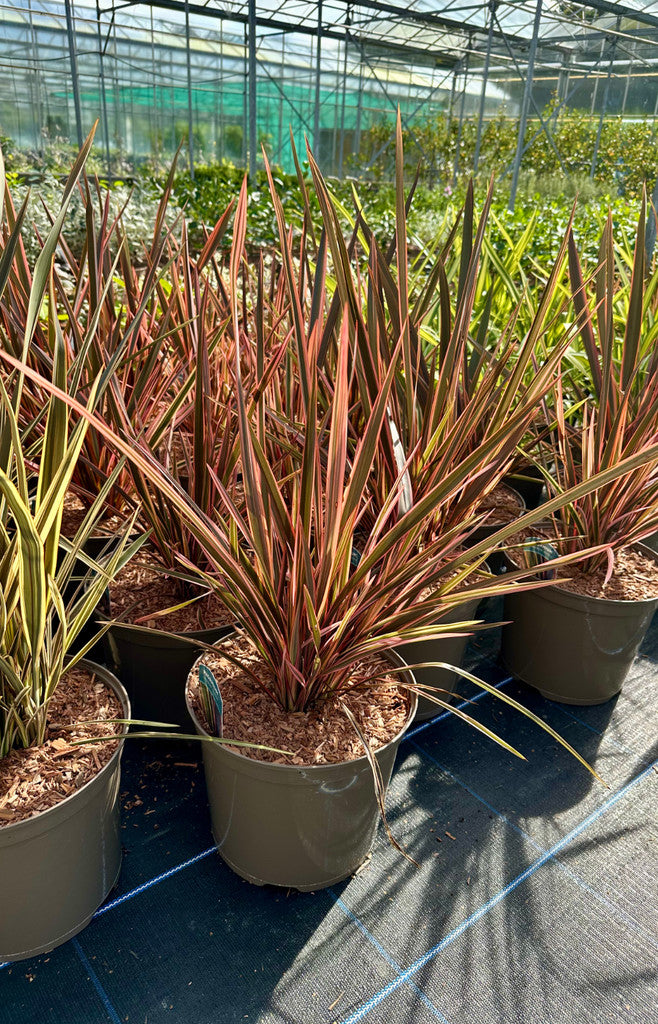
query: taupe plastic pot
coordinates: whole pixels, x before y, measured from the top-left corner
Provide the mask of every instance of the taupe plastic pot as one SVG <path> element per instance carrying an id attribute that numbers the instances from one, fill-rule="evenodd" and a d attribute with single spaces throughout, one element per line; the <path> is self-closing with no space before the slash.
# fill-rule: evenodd
<path id="1" fill-rule="evenodd" d="M 583 596 L 566 591 L 560 586 L 550 586 L 538 590 L 506 595 L 504 617 L 512 621 L 502 629 L 502 660 L 511 673 L 536 689 L 546 698 L 567 704 L 592 705 L 606 702 L 620 691 L 658 605 L 658 599 L 635 601 L 617 601 Z M 658 562 L 658 556 L 641 544 L 643 554 Z"/>
<path id="2" fill-rule="evenodd" d="M 122 739 L 111 759 L 91 781 L 55 806 L 24 821 L 0 827 L 0 961 L 15 961 L 47 952 L 81 932 L 118 880 L 121 860 L 119 821 L 120 760 L 123 744 Z M 79 665 L 90 669 L 114 690 L 121 702 L 125 719 L 130 717 L 130 703 L 123 687 L 107 669 L 83 660 Z"/>
<path id="3" fill-rule="evenodd" d="M 257 885 L 271 884 L 306 891 L 313 891 L 336 883 L 350 876 L 366 858 L 371 848 L 379 814 L 371 768 L 365 756 L 349 762 L 301 767 L 260 762 L 216 744 L 202 743 L 213 835 L 220 855 L 238 875 Z M 416 700 L 414 694 L 410 713 L 403 729 L 386 745 L 376 752 L 385 787 L 389 783 L 398 746 L 416 711 Z M 207 735 L 192 710 L 188 697 L 188 709 L 198 734 Z M 397 665 L 405 663 L 392 652 L 388 657 Z"/>
<path id="4" fill-rule="evenodd" d="M 529 464 L 503 478 L 503 483 L 518 493 L 523 499 L 527 510 L 534 509 L 541 504 L 544 491 L 544 477 L 540 470 L 533 464 Z"/>
<path id="5" fill-rule="evenodd" d="M 649 548 L 654 552 L 658 553 L 658 532 L 656 532 L 643 539 L 642 544 Z"/>
<path id="6" fill-rule="evenodd" d="M 185 700 L 185 686 L 190 669 L 198 657 L 201 649 L 188 641 L 194 639 L 210 645 L 233 631 L 231 625 L 189 632 L 185 639 L 166 636 L 158 630 L 142 631 L 122 623 L 112 625 L 106 635 L 113 665 L 130 698 L 134 719 L 160 721 L 179 726 L 187 731 L 190 725 Z"/>
<path id="7" fill-rule="evenodd" d="M 409 665 L 426 662 L 439 661 L 460 667 L 469 636 L 466 634 L 461 636 L 443 637 L 406 644 L 399 648 L 399 653 Z M 458 678 L 455 672 L 440 668 L 412 669 L 417 684 L 435 687 L 439 698 L 448 702 L 452 699 Z M 457 606 L 440 619 L 440 623 L 451 624 L 474 619 L 480 599 L 472 599 Z M 426 697 L 419 695 L 415 721 L 422 721 L 432 718 L 441 713 L 441 707 Z"/>

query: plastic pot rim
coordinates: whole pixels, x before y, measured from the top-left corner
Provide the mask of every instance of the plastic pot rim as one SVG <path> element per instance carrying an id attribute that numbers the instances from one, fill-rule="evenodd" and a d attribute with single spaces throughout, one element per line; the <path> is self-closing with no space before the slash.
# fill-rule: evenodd
<path id="1" fill-rule="evenodd" d="M 92 788 L 103 783 L 104 779 L 113 771 L 121 757 L 129 726 L 124 724 L 118 736 L 118 746 L 106 764 L 82 786 L 52 806 L 21 821 L 0 825 L 0 847 L 8 846 L 29 838 L 31 834 L 43 834 L 66 820 L 90 797 Z M 111 670 L 90 660 L 83 659 L 75 666 L 89 669 L 101 678 L 103 682 L 110 686 L 122 705 L 125 719 L 129 719 L 131 714 L 130 701 L 124 686 Z"/>
<path id="2" fill-rule="evenodd" d="M 129 639 L 132 644 L 146 648 L 156 647 L 167 648 L 172 648 L 177 646 L 176 640 L 162 631 L 151 627 L 137 626 L 133 623 L 113 620 L 110 616 L 96 612 L 96 620 L 104 624 L 111 622 L 109 633 L 120 633 Z M 227 624 L 186 632 L 172 631 L 174 636 L 184 641 L 187 637 L 191 640 L 210 641 L 217 639 L 224 639 L 224 636 L 217 638 L 217 630 L 225 630 L 227 636 L 235 629 L 233 625 Z"/>
<path id="3" fill-rule="evenodd" d="M 228 750 L 229 739 L 226 744 L 213 744 L 214 750 L 230 759 L 236 758 L 241 768 L 245 773 L 255 775 L 264 780 L 270 775 L 280 784 L 284 782 L 289 785 L 303 784 L 307 779 L 316 776 L 339 773 L 363 767 L 369 763 L 365 754 L 353 759 L 338 762 L 309 765 L 300 765 L 278 764 L 256 760 L 235 750 Z M 404 734 L 412 723 L 417 709 L 418 697 L 413 691 L 409 691 L 410 706 L 404 724 L 390 740 L 373 752 L 375 758 L 392 745 L 400 742 Z M 185 698 L 187 709 L 196 729 L 200 735 L 211 738 L 199 721 L 191 705 L 189 687 L 191 677 L 204 656 L 202 653 L 196 660 L 189 673 L 185 688 Z M 399 666 L 406 666 L 406 662 L 393 650 L 382 652 L 382 656 Z M 414 683 L 413 673 L 407 668 L 402 678 L 407 677 L 410 682 Z"/>
<path id="4" fill-rule="evenodd" d="M 627 599 L 614 599 L 583 594 L 567 590 L 563 584 L 554 584 L 533 590 L 516 592 L 512 589 L 504 595 L 509 598 L 524 595 L 530 595 L 542 598 L 551 603 L 586 613 L 588 603 L 599 613 L 603 615 L 619 616 L 636 614 L 638 606 L 645 605 L 647 609 L 658 604 L 658 596 L 651 598 Z M 643 555 L 658 565 L 658 554 L 640 542 L 630 546 L 640 550 Z"/>

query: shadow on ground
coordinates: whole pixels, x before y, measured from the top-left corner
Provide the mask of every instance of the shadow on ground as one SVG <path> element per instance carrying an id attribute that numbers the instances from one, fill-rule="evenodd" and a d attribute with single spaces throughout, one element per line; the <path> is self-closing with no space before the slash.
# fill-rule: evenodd
<path id="1" fill-rule="evenodd" d="M 569 741 L 606 781 L 607 789 L 553 739 L 501 701 L 485 695 L 469 711 L 523 753 L 527 761 L 519 760 L 451 716 L 418 731 L 402 744 L 387 803 L 391 827 L 418 867 L 400 857 L 379 831 L 372 858 L 356 876 L 329 891 L 309 895 L 251 886 L 233 874 L 213 850 L 197 745 L 127 744 L 122 782 L 125 865 L 113 903 L 78 938 L 49 955 L 0 971 L 1 1024 L 118 1024 L 325 1024 L 366 1020 L 375 1024 L 425 1024 L 430 1021 L 556 1024 L 655 1022 L 657 874 L 654 815 L 656 774 L 647 767 L 656 759 L 655 660 L 658 656 L 658 629 L 653 626 L 620 699 L 597 708 L 564 708 L 505 678 L 497 662 L 498 631 L 473 637 L 467 654 L 468 666 L 534 712 Z M 494 622 L 501 612 L 494 602 L 483 611 Z M 477 691 L 467 684 L 459 687 L 470 697 Z"/>

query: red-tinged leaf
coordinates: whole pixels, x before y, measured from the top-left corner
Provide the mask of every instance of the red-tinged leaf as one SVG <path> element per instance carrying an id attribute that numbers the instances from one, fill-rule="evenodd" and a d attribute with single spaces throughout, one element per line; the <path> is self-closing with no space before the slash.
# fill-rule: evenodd
<path id="1" fill-rule="evenodd" d="M 197 261 L 197 268 L 200 272 L 209 263 L 226 232 L 234 206 L 234 200 L 231 200 L 228 206 L 216 223 L 212 231 L 207 237 L 201 253 Z"/>
<path id="2" fill-rule="evenodd" d="M 570 230 L 568 236 L 568 248 L 569 270 L 571 282 L 572 298 L 578 319 L 578 326 L 588 360 L 593 381 L 597 394 L 601 396 L 602 384 L 602 378 L 598 350 L 596 344 L 592 322 L 587 301 L 587 297 L 580 263 L 573 236 L 574 231 Z"/>

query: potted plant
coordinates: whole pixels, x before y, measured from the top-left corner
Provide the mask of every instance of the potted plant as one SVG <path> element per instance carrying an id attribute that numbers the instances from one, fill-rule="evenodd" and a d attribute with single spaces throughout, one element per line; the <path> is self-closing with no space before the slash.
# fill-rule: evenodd
<path id="1" fill-rule="evenodd" d="M 264 334 L 249 339 L 240 311 L 238 282 L 243 268 L 247 202 L 245 182 L 237 205 L 229 270 L 229 288 L 242 489 L 239 503 L 218 480 L 219 505 L 212 519 L 175 483 L 145 443 L 108 425 L 73 398 L 40 377 L 41 386 L 62 398 L 124 455 L 181 518 L 205 555 L 207 585 L 219 593 L 240 628 L 217 646 L 190 677 L 188 699 L 200 737 L 209 739 L 224 728 L 224 744 L 203 744 L 215 834 L 220 851 L 236 870 L 254 881 L 316 889 L 349 874 L 367 851 L 384 799 L 394 748 L 412 715 L 417 691 L 406 670 L 389 652 L 406 644 L 444 634 L 452 628 L 435 623 L 458 599 L 435 585 L 450 552 L 451 570 L 466 577 L 489 550 L 486 540 L 466 551 L 453 548 L 460 527 L 445 536 L 427 536 L 437 505 L 476 480 L 480 456 L 477 452 L 398 515 L 405 474 L 399 473 L 353 565 L 354 541 L 368 504 L 371 469 L 385 425 L 397 368 L 397 347 L 369 395 L 369 408 L 354 444 L 350 438 L 350 393 L 358 369 L 353 316 L 342 305 L 330 321 L 321 265 L 314 279 L 314 301 L 301 303 L 296 272 L 305 266 L 296 262 L 276 196 L 287 303 L 277 319 L 287 344 L 266 385 L 249 395 L 242 380 L 242 345 L 255 344 L 260 366 Z M 238 755 L 229 744 L 243 740 L 242 728 L 263 746 L 294 751 L 286 764 L 265 763 L 266 777 L 259 781 L 263 759 Z M 319 356 L 325 338 L 332 347 L 334 363 L 329 405 L 321 394 L 327 383 Z M 480 681 L 479 685 L 556 734 L 507 695 Z M 549 511 L 595 486 L 589 482 L 551 501 Z M 5 353 L 4 362 L 36 380 L 37 372 Z M 493 739 L 493 733 L 457 707 L 451 711 Z M 533 525 L 541 515 L 535 511 L 522 518 L 521 526 Z M 513 535 L 515 525 L 500 530 L 500 540 Z M 606 481 L 629 466 L 602 474 Z M 520 568 L 509 584 L 529 573 Z M 438 707 L 449 707 L 440 696 L 433 697 Z M 348 803 L 357 793 L 364 803 Z M 645 455 L 629 461 L 640 466 Z"/>
<path id="2" fill-rule="evenodd" d="M 219 483 L 234 492 L 239 464 L 230 341 L 226 329 L 227 300 L 209 272 L 204 275 L 228 223 L 231 206 L 220 218 L 198 259 L 190 253 L 184 224 L 181 246 L 167 268 L 172 287 L 159 289 L 160 312 L 152 320 L 159 355 L 150 359 L 136 391 L 144 390 L 154 397 L 149 406 L 129 390 L 122 390 L 109 410 L 109 420 L 127 437 L 146 447 L 162 465 L 177 488 L 188 495 L 202 513 L 212 519 L 218 500 Z M 202 645 L 223 636 L 233 620 L 219 598 L 207 588 L 204 575 L 209 568 L 204 552 L 170 503 L 150 483 L 134 465 L 132 469 L 133 490 L 140 503 L 140 522 L 149 530 L 149 542 L 142 552 L 110 586 L 108 616 L 114 620 L 108 634 L 118 673 L 128 690 L 137 718 L 160 718 L 184 726 L 189 724 L 184 697 L 185 679 Z"/>
<path id="3" fill-rule="evenodd" d="M 52 268 L 61 328 L 69 354 L 67 390 L 85 405 L 94 386 L 96 410 L 136 435 L 164 460 L 174 478 L 188 489 L 204 510 L 212 510 L 215 498 L 209 465 L 224 479 L 223 464 L 234 432 L 226 431 L 222 448 L 223 397 L 216 388 L 211 402 L 209 386 L 195 408 L 196 380 L 201 369 L 217 384 L 217 359 L 213 358 L 224 322 L 221 293 L 199 278 L 204 266 L 211 262 L 228 220 L 230 209 L 221 217 L 198 258 L 190 255 L 185 224 L 177 241 L 171 228 L 165 228 L 167 205 L 175 167 L 175 162 L 161 198 L 150 245 L 145 245 L 140 266 L 135 265 L 120 217 L 112 216 L 109 192 L 93 201 L 88 181 L 84 181 L 86 231 L 82 260 L 75 258 L 61 236 L 57 240 L 65 272 Z M 140 524 L 151 531 L 151 539 L 138 561 L 125 567 L 104 595 L 103 610 L 125 620 L 134 617 L 138 625 L 163 626 L 170 634 L 176 627 L 196 632 L 202 641 L 219 637 L 228 618 L 220 603 L 187 572 L 183 573 L 171 550 L 191 555 L 194 543 L 176 518 L 172 519 L 139 477 L 135 480 L 123 461 L 92 427 L 87 432 L 66 499 L 62 533 L 73 537 L 102 487 L 105 495 L 105 509 L 84 549 L 94 560 L 107 555 L 116 544 L 116 534 L 141 500 Z M 194 648 L 154 629 L 134 630 L 126 620 L 105 633 L 104 650 L 129 691 L 135 714 L 143 718 L 164 718 L 171 723 L 188 724 L 183 693 L 186 675 L 197 653 Z M 6 296 L 0 307 L 7 349 L 20 356 L 22 349 L 21 324 L 27 321 L 29 300 L 23 284 L 30 274 L 23 252 L 17 247 Z M 34 342 L 26 356 L 31 364 L 47 374 L 53 360 L 52 340 L 37 320 Z M 38 414 L 45 393 L 34 382 L 26 388 L 20 414 L 26 424 L 36 421 L 35 432 L 42 428 Z M 189 462 L 200 464 L 202 450 L 204 478 L 200 485 L 198 472 L 189 473 Z M 85 573 L 85 563 L 80 563 L 71 586 Z M 172 439 L 178 440 L 178 463 L 171 451 Z M 110 473 L 114 483 L 109 491 L 104 485 Z M 177 612 L 165 614 L 175 604 Z"/>
<path id="4" fill-rule="evenodd" d="M 0 618 L 0 893 L 0 960 L 19 959 L 48 951 L 82 929 L 116 882 L 121 860 L 118 795 L 121 747 L 131 709 L 125 692 L 112 673 L 85 658 L 96 637 L 72 652 L 108 580 L 138 548 L 141 541 L 128 545 L 125 533 L 104 568 L 90 560 L 81 551 L 101 512 L 112 478 L 97 499 L 74 538 L 60 552 L 60 527 L 64 498 L 89 425 L 82 419 L 73 425 L 73 416 L 62 399 L 52 395 L 46 408 L 44 433 L 36 442 L 19 430 L 15 406 L 20 400 L 23 375 L 17 374 L 0 383 Z M 57 337 L 52 380 L 62 389 L 66 382 L 66 351 L 58 334 L 52 287 L 49 295 L 50 327 Z M 81 557 L 89 563 L 88 577 L 71 591 L 71 578 Z M 115 738 L 93 750 L 86 742 L 108 733 Z M 35 272 L 33 297 L 39 297 L 40 275 Z M 37 463 L 36 478 L 31 478 L 29 464 Z"/>
<path id="5" fill-rule="evenodd" d="M 590 368 L 588 394 L 575 396 L 576 425 L 563 412 L 565 384 L 560 374 L 556 380 L 554 399 L 546 417 L 555 423 L 551 453 L 555 474 L 547 479 L 548 492 L 557 496 L 645 453 L 644 463 L 553 511 L 551 524 L 539 539 L 550 545 L 539 549 L 540 561 L 554 553 L 574 555 L 598 545 L 600 554 L 571 566 L 566 581 L 532 593 L 509 595 L 504 615 L 511 620 L 503 632 L 502 658 L 509 670 L 549 698 L 571 704 L 602 704 L 619 692 L 658 603 L 658 569 L 655 553 L 639 543 L 658 527 L 658 461 L 650 456 L 658 440 L 658 360 L 645 312 L 645 271 L 644 227 L 645 207 L 643 202 L 636 239 L 632 275 L 623 322 L 623 337 L 616 336 L 619 283 L 615 263 L 612 220 L 608 218 L 601 245 L 601 260 L 590 289 L 585 285 L 573 237 L 568 244 L 573 298 L 580 335 Z M 537 557 L 537 545 L 530 540 L 531 557 Z M 514 558 L 518 565 L 524 560 L 522 548 Z"/>
<path id="6" fill-rule="evenodd" d="M 474 307 L 481 290 L 481 258 L 492 195 L 490 188 L 478 224 L 474 225 L 474 188 L 468 189 L 459 236 L 457 222 L 433 263 L 425 256 L 422 275 L 417 283 L 407 255 L 407 207 L 404 197 L 401 163 L 398 159 L 396 234 L 389 247 L 381 248 L 361 211 L 358 226 L 370 270 L 366 288 L 355 289 L 350 273 L 339 274 L 336 295 L 350 313 L 355 339 L 355 370 L 350 398 L 352 444 L 375 399 L 383 368 L 395 364 L 396 372 L 369 479 L 368 501 L 359 523 L 357 545 L 365 541 L 403 473 L 402 499 L 392 513 L 392 522 L 444 481 L 451 482 L 440 494 L 420 546 L 443 537 L 442 564 L 435 569 L 435 584 L 446 600 L 440 624 L 448 633 L 406 645 L 399 652 L 408 662 L 436 664 L 415 670 L 416 680 L 422 687 L 417 718 L 427 718 L 437 713 L 437 705 L 424 693 L 433 692 L 445 699 L 455 690 L 456 673 L 435 663 L 460 666 L 469 633 L 448 630 L 458 622 L 475 629 L 476 610 L 483 596 L 503 592 L 477 558 L 456 571 L 454 554 L 478 541 L 489 541 L 488 563 L 494 565 L 497 528 L 519 517 L 524 504 L 519 497 L 508 516 L 496 506 L 506 473 L 533 426 L 559 366 L 565 343 L 555 345 L 542 361 L 538 356 L 539 342 L 553 317 L 551 307 L 564 264 L 566 237 L 533 316 L 519 340 L 514 311 L 492 347 L 488 343 L 490 301 L 481 299 L 481 308 Z M 334 264 L 345 269 L 350 263 L 335 210 L 318 169 L 310 157 L 314 181 Z M 327 345 L 321 363 L 329 406 L 334 372 L 331 348 Z M 446 268 L 458 238 L 460 275 L 453 289 Z"/>
<path id="7" fill-rule="evenodd" d="M 455 630 L 436 620 L 458 599 L 435 585 L 444 575 L 448 555 L 451 569 L 465 577 L 487 548 L 485 543 L 466 553 L 454 543 L 459 530 L 437 537 L 427 533 L 438 503 L 449 500 L 480 465 L 474 454 L 446 480 L 439 480 L 403 513 L 398 514 L 404 474 L 395 480 L 353 566 L 354 540 L 368 503 L 371 469 L 385 424 L 397 369 L 397 352 L 372 393 L 359 440 L 350 442 L 350 390 L 356 363 L 350 316 L 340 316 L 330 405 L 325 412 L 319 396 L 327 380 L 317 357 L 323 328 L 318 298 L 295 317 L 282 369 L 284 380 L 294 365 L 298 383 L 293 390 L 280 390 L 274 373 L 272 389 L 255 398 L 245 393 L 240 346 L 246 343 L 237 300 L 246 222 L 246 190 L 244 186 L 237 209 L 230 272 L 237 412 L 244 501 L 239 507 L 223 485 L 217 487 L 222 504 L 211 521 L 175 484 L 146 448 L 105 428 L 105 434 L 179 514 L 203 551 L 208 565 L 207 584 L 219 591 L 240 629 L 205 657 L 189 677 L 188 701 L 198 733 L 205 738 L 223 729 L 227 745 L 203 745 L 214 830 L 220 852 L 236 871 L 253 881 L 315 889 L 347 876 L 367 854 L 384 797 L 397 743 L 413 714 L 418 688 L 393 652 L 398 646 Z M 235 753 L 227 740 L 249 738 L 280 749 L 292 746 L 296 754 L 284 764 Z M 298 295 L 292 250 L 282 242 L 282 256 L 292 295 Z M 458 708 L 453 711 L 490 737 L 491 732 Z M 276 402 L 287 396 L 295 405 L 295 413 Z M 433 697 L 438 707 L 448 706 L 440 696 Z M 323 289 L 321 272 L 314 286 Z"/>
<path id="8" fill-rule="evenodd" d="M 247 401 L 239 381 L 240 437 L 246 501 L 245 513 L 235 509 L 211 545 L 228 604 L 241 628 L 198 663 L 188 683 L 188 707 L 201 736 L 223 727 L 225 737 L 256 738 L 278 748 L 292 741 L 296 757 L 276 763 L 270 755 L 255 758 L 224 746 L 203 747 L 214 835 L 220 854 L 234 870 L 252 882 L 313 889 L 332 884 L 354 872 L 369 850 L 399 740 L 414 714 L 416 686 L 389 652 L 402 643 L 446 632 L 446 627 L 432 624 L 447 601 L 433 585 L 444 541 L 418 546 L 432 505 L 415 505 L 392 525 L 388 525 L 401 485 L 392 493 L 372 535 L 366 539 L 357 567 L 352 566 L 353 538 L 362 507 L 370 463 L 383 423 L 393 375 L 391 367 L 352 458 L 347 447 L 349 329 L 344 319 L 337 385 L 324 444 L 317 423 L 317 383 L 309 360 L 306 441 L 299 466 L 278 480 L 267 461 L 257 425 L 246 418 Z M 236 543 L 238 535 L 245 539 L 248 554 Z M 325 470 L 319 451 L 329 453 Z"/>
<path id="9" fill-rule="evenodd" d="M 0 960 L 17 959 L 49 950 L 83 928 L 116 881 L 121 858 L 118 815 L 119 764 L 129 708 L 125 692 L 110 672 L 85 660 L 95 638 L 81 644 L 83 632 L 108 579 L 137 549 L 141 541 L 129 546 L 124 535 L 104 568 L 82 552 L 99 518 L 121 465 L 109 476 L 71 541 L 61 537 L 62 506 L 87 435 L 88 422 L 72 413 L 67 403 L 68 353 L 59 325 L 52 264 L 68 205 L 93 139 L 93 131 L 76 161 L 64 189 L 62 203 L 31 274 L 23 261 L 20 235 L 26 206 L 17 215 L 5 204 L 4 169 L 0 153 L 0 217 L 3 223 L 0 268 L 0 301 L 7 286 L 24 288 L 24 314 L 17 356 L 43 368 L 32 348 L 46 341 L 50 354 L 50 391 L 39 392 L 45 400 L 37 407 L 21 369 L 3 373 L 0 389 L 0 859 Z M 112 741 L 92 752 L 87 742 L 110 730 Z M 72 585 L 80 560 L 89 567 L 86 578 Z M 2 349 L 12 351 L 3 314 Z M 92 386 L 87 409 L 93 408 L 97 389 Z M 45 299 L 48 317 L 40 318 Z M 36 375 L 29 384 L 41 388 Z"/>
<path id="10" fill-rule="evenodd" d="M 153 407 L 162 406 L 163 394 L 174 387 L 167 375 L 167 298 L 161 281 L 175 250 L 172 230 L 166 228 L 167 203 L 173 179 L 173 167 L 156 215 L 151 243 L 145 241 L 141 266 L 135 265 L 122 223 L 123 210 L 115 212 L 110 189 L 103 191 L 98 181 L 90 185 L 83 171 L 94 133 L 92 129 L 65 185 L 61 208 L 38 262 L 44 267 L 56 248 L 58 256 L 50 268 L 59 326 L 67 352 L 67 391 L 86 405 L 93 388 L 95 393 L 94 408 L 108 413 L 123 401 L 135 421 L 147 421 Z M 60 532 L 64 538 L 74 538 L 101 489 L 105 504 L 85 542 L 82 551 L 96 561 L 112 550 L 137 504 L 129 468 L 93 429 L 87 429 L 65 498 Z M 49 378 L 55 356 L 55 335 L 35 308 L 31 290 L 32 272 L 20 238 L 25 208 L 16 215 L 8 187 L 5 191 L 6 214 L 2 230 L 5 245 L 3 254 L 4 290 L 0 298 L 0 328 L 5 349 L 25 359 Z M 25 381 L 18 410 L 21 429 L 29 430 L 34 444 L 44 431 L 43 409 L 49 398 L 36 382 Z M 72 251 L 65 238 L 64 215 L 77 183 L 83 201 L 86 229 L 81 250 Z M 88 568 L 81 556 L 63 598 L 67 599 L 78 587 Z M 95 630 L 91 621 L 77 642 L 84 645 Z M 153 362 L 162 364 L 160 374 L 152 373 Z M 93 652 L 104 659 L 107 650 Z M 175 375 L 178 368 L 175 364 L 169 372 Z M 25 337 L 32 337 L 26 350 Z M 112 486 L 105 486 L 111 475 Z"/>

